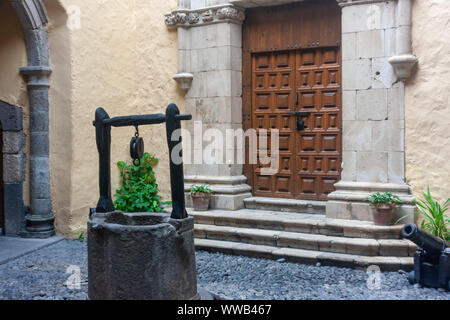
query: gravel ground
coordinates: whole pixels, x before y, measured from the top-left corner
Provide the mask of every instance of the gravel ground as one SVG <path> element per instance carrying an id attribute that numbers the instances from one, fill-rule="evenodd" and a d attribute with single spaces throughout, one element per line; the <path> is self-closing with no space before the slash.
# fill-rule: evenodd
<path id="1" fill-rule="evenodd" d="M 318 266 L 310 266 L 286 262 L 234 256 L 204 252 L 197 252 L 198 283 L 200 287 L 229 299 L 249 299 L 264 300 L 283 299 L 294 300 L 309 299 L 425 299 L 441 299 L 450 300 L 450 292 L 409 285 L 406 275 L 400 272 L 382 273 L 378 278 L 363 271 L 339 268 Z M 4 265 L 0 265 L 0 300 L 11 299 L 42 300 L 82 300 L 87 298 L 87 268 L 86 243 L 78 241 L 63 241 L 50 247 L 41 250 Z M 78 266 L 82 280 L 80 289 L 68 289 L 65 283 L 74 271 L 68 270 L 69 266 Z"/>

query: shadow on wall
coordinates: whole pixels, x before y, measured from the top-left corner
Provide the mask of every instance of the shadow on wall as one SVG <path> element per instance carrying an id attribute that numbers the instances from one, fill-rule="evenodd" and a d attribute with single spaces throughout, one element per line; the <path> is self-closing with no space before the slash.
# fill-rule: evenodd
<path id="1" fill-rule="evenodd" d="M 72 81 L 71 58 L 71 32 L 67 25 L 68 16 L 64 8 L 59 1 L 51 0 L 43 0 L 44 4 L 47 10 L 49 21 L 48 26 L 52 74 L 50 80 L 51 85 L 50 90 L 50 156 L 51 176 L 52 198 L 55 221 L 56 232 L 61 235 L 68 237 L 73 237 L 71 229 L 70 231 L 71 197 L 72 141 Z"/>

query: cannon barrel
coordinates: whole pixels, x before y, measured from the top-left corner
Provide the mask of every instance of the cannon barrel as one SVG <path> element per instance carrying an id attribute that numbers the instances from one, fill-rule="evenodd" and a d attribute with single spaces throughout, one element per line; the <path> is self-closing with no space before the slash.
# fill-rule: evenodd
<path id="1" fill-rule="evenodd" d="M 419 247 L 426 251 L 430 255 L 435 257 L 439 257 L 446 248 L 446 244 L 444 240 L 434 236 L 425 231 L 420 229 L 416 224 L 408 224 L 401 230 L 402 237 L 407 239 L 415 243 Z"/>

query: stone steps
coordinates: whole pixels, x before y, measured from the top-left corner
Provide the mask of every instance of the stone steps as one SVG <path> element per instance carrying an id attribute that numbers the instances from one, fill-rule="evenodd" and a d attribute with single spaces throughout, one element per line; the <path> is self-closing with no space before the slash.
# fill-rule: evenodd
<path id="1" fill-rule="evenodd" d="M 215 211 L 201 212 L 190 211 L 190 213 L 195 219 L 196 224 L 200 224 L 258 229 L 317 234 L 331 236 L 355 238 L 378 239 L 400 239 L 402 226 L 394 226 L 390 227 L 376 226 L 369 222 L 352 220 L 328 219 L 323 215 L 294 213 L 273 212 L 253 210 L 225 211 L 221 210 L 213 210 Z"/>
<path id="2" fill-rule="evenodd" d="M 400 239 L 401 226 L 386 227 L 376 226 L 369 222 L 333 219 L 327 219 L 325 215 L 287 212 L 273 212 L 261 210 L 244 210 L 234 211 L 214 210 L 206 212 L 189 212 L 195 219 L 195 229 L 196 245 L 199 249 L 275 259 L 285 258 L 286 260 L 307 263 L 317 263 L 347 267 L 359 267 L 363 268 L 374 264 L 385 270 L 394 270 L 398 269 L 409 270 L 413 267 L 413 256 L 416 249 L 415 245 L 409 241 Z"/>
<path id="3" fill-rule="evenodd" d="M 297 212 L 313 214 L 325 214 L 326 208 L 326 202 L 322 201 L 311 201 L 307 200 L 287 199 L 279 198 L 259 197 L 253 197 L 244 199 L 244 204 L 246 209 L 259 210 L 263 210 L 285 212 Z"/>
<path id="4" fill-rule="evenodd" d="M 216 252 L 262 258 L 271 259 L 284 259 L 288 261 L 306 264 L 315 264 L 319 263 L 324 266 L 333 266 L 362 269 L 365 269 L 373 265 L 377 266 L 383 271 L 393 271 L 400 270 L 409 271 L 413 269 L 413 258 L 409 257 L 377 257 L 363 256 L 307 250 L 288 248 L 282 248 L 271 246 L 258 245 L 225 241 L 221 241 L 206 239 L 195 239 L 195 245 L 198 250 L 206 250 L 212 252 Z"/>
<path id="5" fill-rule="evenodd" d="M 195 237 L 199 239 L 205 239 L 236 242 L 259 245 L 263 245 L 284 248 L 302 249 L 307 250 L 327 252 L 347 254 L 369 256 L 383 256 L 412 257 L 416 251 L 416 247 L 408 241 L 404 240 L 382 240 L 339 237 L 293 232 L 266 230 L 220 226 L 195 224 Z"/>

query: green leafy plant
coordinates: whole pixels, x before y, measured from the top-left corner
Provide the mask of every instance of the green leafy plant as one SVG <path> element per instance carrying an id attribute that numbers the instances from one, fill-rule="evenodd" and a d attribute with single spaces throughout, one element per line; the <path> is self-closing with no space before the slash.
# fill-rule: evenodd
<path id="1" fill-rule="evenodd" d="M 449 216 L 445 214 L 448 210 L 450 205 L 450 198 L 441 205 L 440 203 L 433 198 L 430 192 L 430 188 L 428 186 L 427 192 L 423 194 L 423 199 L 420 199 L 414 202 L 419 212 L 424 218 L 421 228 L 425 230 L 438 237 L 450 242 L 450 231 L 449 233 L 450 220 Z"/>
<path id="2" fill-rule="evenodd" d="M 390 192 L 383 193 L 385 194 L 377 193 L 372 195 L 365 199 L 374 206 L 378 208 L 380 205 L 385 204 L 390 204 L 388 205 L 397 204 L 401 204 L 403 203 L 397 195 L 394 195 Z"/>
<path id="3" fill-rule="evenodd" d="M 202 185 L 200 186 L 193 186 L 190 191 L 191 194 L 213 194 L 214 192 L 206 185 Z"/>
<path id="4" fill-rule="evenodd" d="M 117 198 L 115 202 L 115 208 L 121 211 L 134 213 L 139 212 L 162 212 L 161 203 L 161 199 L 158 195 L 158 186 L 153 168 L 158 162 L 158 159 L 147 153 L 145 153 L 139 166 L 129 165 L 122 161 L 117 163 L 120 172 L 121 182 L 121 188 L 116 191 L 115 197 Z"/>

